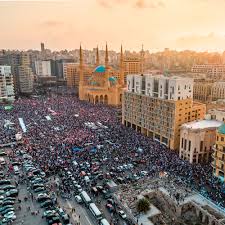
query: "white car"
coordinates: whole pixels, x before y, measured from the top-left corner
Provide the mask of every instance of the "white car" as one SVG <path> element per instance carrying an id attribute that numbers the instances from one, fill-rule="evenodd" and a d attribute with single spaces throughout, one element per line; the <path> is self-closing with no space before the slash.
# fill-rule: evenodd
<path id="1" fill-rule="evenodd" d="M 128 218 L 127 217 L 124 211 L 121 210 L 117 212 L 119 213 L 119 214 L 122 219 Z"/>
<path id="2" fill-rule="evenodd" d="M 15 220 L 16 219 L 16 215 L 15 215 L 14 211 L 10 211 L 12 212 L 8 212 L 8 213 L 4 215 L 4 218 L 12 220 Z"/>
<path id="3" fill-rule="evenodd" d="M 78 195 L 77 196 L 76 194 L 75 199 L 77 203 L 82 203 L 82 198 Z"/>

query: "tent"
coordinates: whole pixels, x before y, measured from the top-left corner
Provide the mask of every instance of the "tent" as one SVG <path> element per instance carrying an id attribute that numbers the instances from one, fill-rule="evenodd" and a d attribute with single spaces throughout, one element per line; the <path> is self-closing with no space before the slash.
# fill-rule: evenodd
<path id="1" fill-rule="evenodd" d="M 9 111 L 13 109 L 13 106 L 11 105 L 7 106 L 6 106 L 3 108 L 7 111 Z"/>
<path id="2" fill-rule="evenodd" d="M 73 147 L 72 150 L 75 154 L 76 153 L 82 151 L 82 149 L 78 147 Z"/>

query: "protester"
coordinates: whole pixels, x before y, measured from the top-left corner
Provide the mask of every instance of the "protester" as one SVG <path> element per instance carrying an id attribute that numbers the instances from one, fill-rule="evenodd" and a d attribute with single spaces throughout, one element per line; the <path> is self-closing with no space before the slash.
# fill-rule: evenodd
<path id="1" fill-rule="evenodd" d="M 75 160 L 81 163 L 88 162 L 92 169 L 95 164 L 94 160 L 99 159 L 101 162 L 100 169 L 108 171 L 121 165 L 136 162 L 140 163 L 133 169 L 133 173 L 137 173 L 142 170 L 146 170 L 151 177 L 159 176 L 160 173 L 165 172 L 179 183 L 185 183 L 190 187 L 198 191 L 204 196 L 209 198 L 221 206 L 225 208 L 225 192 L 219 179 L 213 176 L 211 165 L 190 164 L 189 162 L 179 159 L 178 154 L 168 149 L 164 146 L 143 135 L 138 133 L 132 129 L 126 127 L 121 124 L 121 119 L 117 116 L 119 111 L 117 108 L 101 105 L 93 105 L 87 102 L 79 101 L 76 97 L 60 96 L 55 97 L 44 97 L 40 100 L 36 99 L 19 99 L 14 103 L 14 107 L 12 111 L 5 111 L 1 108 L 0 129 L 0 144 L 14 141 L 15 133 L 22 130 L 19 125 L 18 118 L 23 118 L 27 131 L 23 136 L 24 144 L 16 147 L 16 150 L 23 150 L 29 153 L 47 175 L 61 175 L 62 179 L 61 192 L 70 194 L 71 190 L 66 183 L 70 182 L 64 176 L 63 172 L 66 167 L 75 172 L 76 169 L 72 162 Z M 14 129 L 4 128 L 4 120 L 9 120 L 15 124 Z M 74 176 L 82 183 L 83 181 L 77 173 Z M 96 126 L 87 126 L 87 122 L 94 123 Z M 137 149 L 142 149 L 142 152 L 138 152 Z M 99 148 L 96 146 L 104 146 Z M 47 120 L 46 116 L 49 116 Z"/>

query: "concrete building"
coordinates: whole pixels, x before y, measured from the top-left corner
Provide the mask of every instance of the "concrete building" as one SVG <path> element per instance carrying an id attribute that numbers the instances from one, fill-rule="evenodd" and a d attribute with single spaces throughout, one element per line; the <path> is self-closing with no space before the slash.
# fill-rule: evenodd
<path id="1" fill-rule="evenodd" d="M 79 64 L 73 63 L 64 63 L 63 66 L 63 78 L 66 80 L 68 88 L 69 87 L 78 87 L 79 85 Z"/>
<path id="2" fill-rule="evenodd" d="M 205 79 L 195 79 L 194 82 L 193 92 L 193 96 L 194 100 L 200 101 L 203 102 L 210 102 L 212 98 L 212 94 L 213 80 Z"/>
<path id="3" fill-rule="evenodd" d="M 9 66 L 0 66 L 0 102 L 13 102 L 15 99 L 14 84 L 13 79 L 13 75 L 11 73 L 11 67 Z"/>
<path id="4" fill-rule="evenodd" d="M 218 177 L 224 182 L 225 182 L 225 124 L 224 124 L 218 128 L 216 138 L 216 143 L 214 147 L 214 151 L 213 156 L 214 159 L 212 163 L 213 171 L 214 175 Z"/>
<path id="5" fill-rule="evenodd" d="M 35 61 L 35 67 L 36 75 L 40 77 L 50 77 L 51 75 L 51 62 L 49 61 Z"/>
<path id="6" fill-rule="evenodd" d="M 124 125 L 132 127 L 138 131 L 164 144 L 171 149 L 178 150 L 180 139 L 180 128 L 182 124 L 199 119 L 203 119 L 205 114 L 206 109 L 204 104 L 193 102 L 193 83 L 192 79 L 179 78 L 175 77 L 170 78 L 162 76 L 157 76 L 143 75 L 145 76 L 137 75 L 128 75 L 127 80 L 127 89 L 124 93 L 122 109 L 122 121 Z"/>
<path id="7" fill-rule="evenodd" d="M 223 108 L 210 109 L 208 112 L 212 119 L 219 121 L 225 122 L 225 107 Z"/>
<path id="8" fill-rule="evenodd" d="M 211 95 L 212 97 L 212 101 L 214 101 L 220 99 L 225 99 L 225 82 L 215 82 L 212 86 L 212 91 Z"/>
<path id="9" fill-rule="evenodd" d="M 33 88 L 34 78 L 32 70 L 29 66 L 23 65 L 22 65 L 18 67 L 19 69 L 18 68 L 19 76 L 19 89 L 20 93 L 25 94 L 31 94 L 33 92 Z"/>
<path id="10" fill-rule="evenodd" d="M 126 80 L 127 75 L 138 74 L 143 74 L 145 69 L 144 66 L 144 52 L 143 47 L 141 51 L 139 57 L 132 56 L 128 56 L 124 57 L 123 61 L 124 75 L 124 81 L 126 84 L 127 78 Z"/>
<path id="11" fill-rule="evenodd" d="M 222 122 L 214 120 L 201 120 L 199 121 L 195 121 L 184 124 L 181 127 L 180 141 L 180 145 L 179 154 L 180 158 L 188 161 L 191 163 L 206 163 L 209 161 L 213 146 L 215 144 L 216 140 L 216 129 L 223 124 L 222 123 Z"/>
<path id="12" fill-rule="evenodd" d="M 201 65 L 194 65 L 192 68 L 192 72 L 195 73 L 205 73 L 209 76 L 208 77 L 216 80 L 220 79 L 224 79 L 225 77 L 225 64 L 203 64 Z"/>

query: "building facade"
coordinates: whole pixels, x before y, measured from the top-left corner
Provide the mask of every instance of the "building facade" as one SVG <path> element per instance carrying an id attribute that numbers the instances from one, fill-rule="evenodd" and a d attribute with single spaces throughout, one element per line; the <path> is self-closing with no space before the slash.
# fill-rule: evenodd
<path id="1" fill-rule="evenodd" d="M 104 104 L 117 106 L 122 104 L 122 97 L 123 89 L 125 88 L 124 83 L 123 57 L 122 46 L 121 48 L 120 71 L 119 70 L 120 75 L 118 76 L 118 71 L 116 71 L 109 66 L 108 48 L 106 44 L 105 65 L 99 65 L 99 58 L 98 47 L 96 54 L 96 68 L 92 72 L 91 76 L 89 78 L 86 82 L 84 78 L 85 67 L 83 61 L 83 52 L 80 46 L 80 66 L 79 71 L 80 75 L 79 86 L 79 96 L 80 100 L 88 101 L 94 104 L 100 103 Z M 114 75 L 117 74 L 117 77 Z"/>
<path id="2" fill-rule="evenodd" d="M 29 66 L 24 65 L 20 65 L 18 70 L 19 74 L 19 90 L 21 94 L 31 94 L 33 91 L 34 82 L 34 78 L 32 70 Z"/>
<path id="3" fill-rule="evenodd" d="M 11 73 L 11 66 L 0 66 L 0 102 L 13 102 L 15 99 L 14 85 L 13 76 Z"/>
<path id="4" fill-rule="evenodd" d="M 203 64 L 201 65 L 194 65 L 192 68 L 192 72 L 195 73 L 205 73 L 209 76 L 208 77 L 216 80 L 220 79 L 224 79 L 225 77 L 225 64 Z"/>
<path id="5" fill-rule="evenodd" d="M 78 87 L 79 85 L 79 64 L 73 63 L 64 63 L 63 66 L 63 76 L 67 83 L 67 86 L 70 87 Z"/>
<path id="6" fill-rule="evenodd" d="M 35 61 L 35 67 L 36 75 L 42 77 L 50 77 L 51 75 L 51 62 L 49 61 Z"/>
<path id="7" fill-rule="evenodd" d="M 209 162 L 210 157 L 213 150 L 213 145 L 215 144 L 216 140 L 216 131 L 218 127 L 222 125 L 222 122 L 214 120 L 202 120 L 198 121 L 195 121 L 184 124 L 181 127 L 180 139 L 180 143 L 179 154 L 180 158 L 188 161 L 191 163 L 205 163 Z"/>
<path id="8" fill-rule="evenodd" d="M 212 91 L 211 95 L 212 97 L 212 101 L 214 101 L 220 99 L 225 99 L 225 82 L 215 82 L 212 86 Z"/>
<path id="9" fill-rule="evenodd" d="M 225 107 L 223 108 L 210 109 L 208 112 L 210 115 L 212 119 L 220 121 L 225 122 Z"/>
<path id="10" fill-rule="evenodd" d="M 127 75 L 138 74 L 143 74 L 145 69 L 145 58 L 144 60 L 145 54 L 143 48 L 142 49 L 140 53 L 139 57 L 132 56 L 128 56 L 124 57 L 123 61 L 124 75 L 124 83 L 126 83 L 127 79 Z"/>
<path id="11" fill-rule="evenodd" d="M 212 163 L 213 171 L 214 175 L 218 177 L 224 182 L 225 182 L 225 124 L 224 124 L 217 130 L 216 143 L 214 147 L 213 159 L 214 159 Z"/>
<path id="12" fill-rule="evenodd" d="M 212 98 L 212 93 L 213 81 L 208 79 L 195 79 L 194 82 L 193 92 L 193 96 L 194 100 L 200 101 L 203 102 L 210 102 Z"/>
<path id="13" fill-rule="evenodd" d="M 206 110 L 204 104 L 193 102 L 193 83 L 192 79 L 177 78 L 177 77 L 170 78 L 162 76 L 138 75 L 128 75 L 127 80 L 127 89 L 124 93 L 122 109 L 122 121 L 124 125 L 131 127 L 161 143 L 174 150 L 178 150 L 180 139 L 180 128 L 182 124 L 198 119 L 203 119 Z"/>

